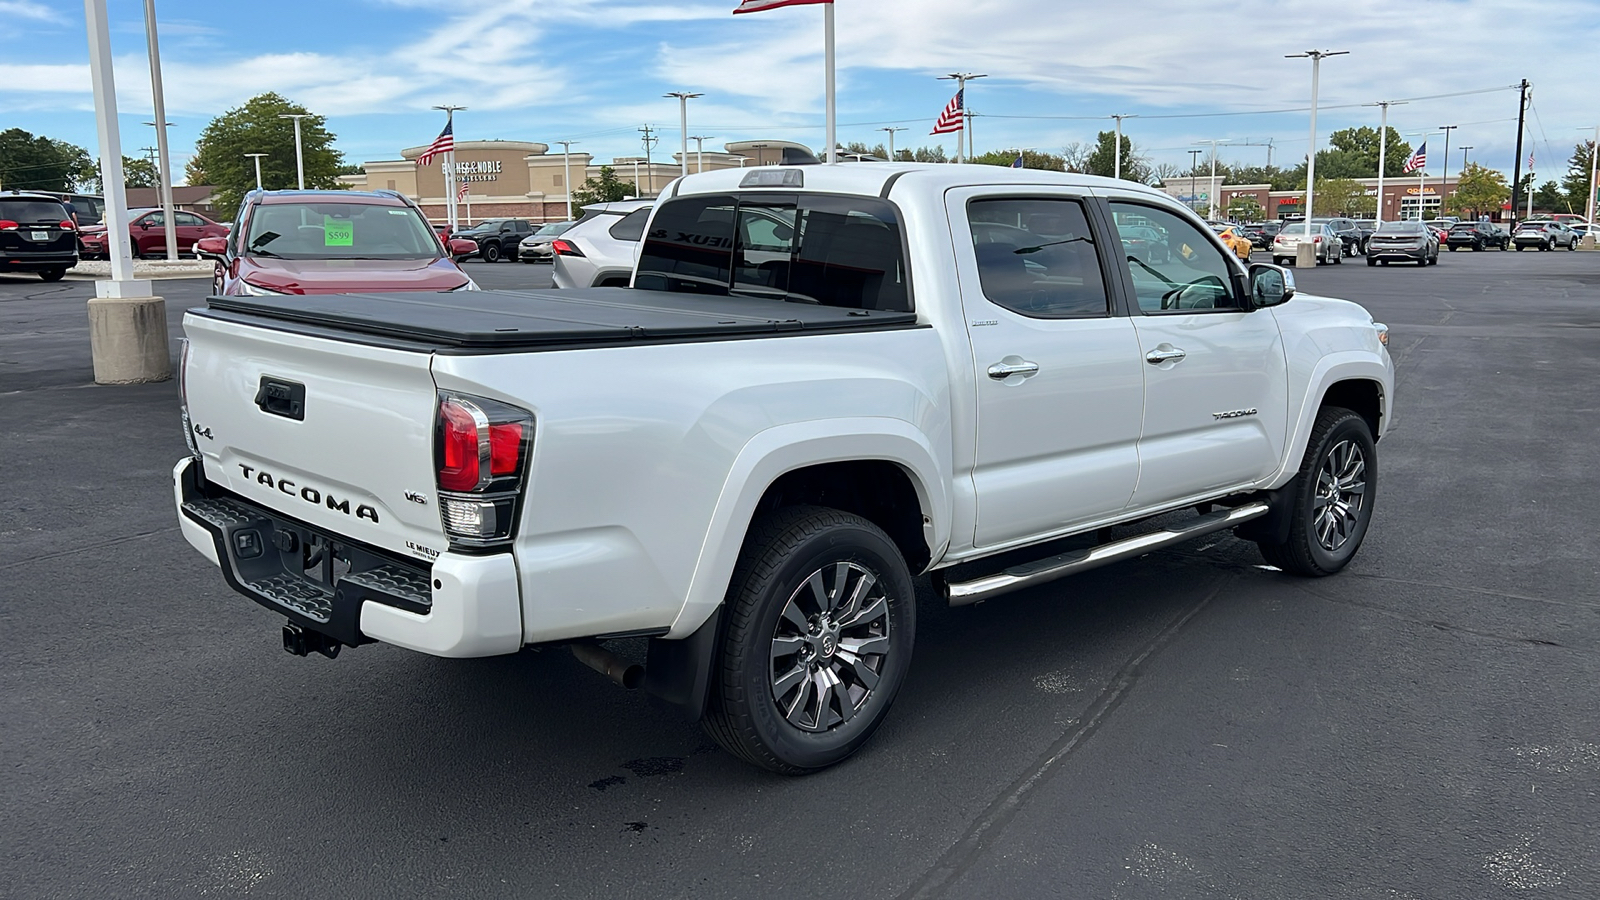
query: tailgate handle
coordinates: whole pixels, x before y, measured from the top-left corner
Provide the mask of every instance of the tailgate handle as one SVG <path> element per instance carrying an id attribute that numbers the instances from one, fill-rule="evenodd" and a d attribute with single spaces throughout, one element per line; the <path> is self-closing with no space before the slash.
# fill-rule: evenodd
<path id="1" fill-rule="evenodd" d="M 256 405 L 264 412 L 298 421 L 304 421 L 305 385 L 263 375 L 260 381 L 260 386 L 255 399 Z"/>

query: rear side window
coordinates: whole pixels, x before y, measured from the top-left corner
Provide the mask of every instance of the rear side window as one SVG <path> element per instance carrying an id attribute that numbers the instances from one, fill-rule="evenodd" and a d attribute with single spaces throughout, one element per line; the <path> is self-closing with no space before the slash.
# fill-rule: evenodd
<path id="1" fill-rule="evenodd" d="M 661 205 L 641 253 L 635 287 L 645 289 L 759 296 L 844 308 L 910 312 L 912 305 L 897 213 L 889 203 L 875 198 L 819 195 L 763 194 L 691 196 Z"/>
<path id="2" fill-rule="evenodd" d="M 644 230 L 650 211 L 649 207 L 636 210 L 622 217 L 620 221 L 610 227 L 609 233 L 612 238 L 622 241 L 637 242 L 642 238 Z"/>
<path id="3" fill-rule="evenodd" d="M 1073 200 L 1048 198 L 1007 198 L 971 201 L 968 212 L 981 286 L 985 296 L 993 303 L 1024 316 L 1036 318 L 1065 318 L 1106 316 L 1110 307 L 1095 245 L 1081 202 Z M 1146 226 L 1127 226 L 1147 240 L 1156 238 L 1156 229 Z"/>
<path id="4" fill-rule="evenodd" d="M 68 218 L 67 210 L 61 203 L 54 201 L 31 199 L 14 199 L 0 198 L 0 219 L 13 221 L 23 224 L 57 224 Z"/>

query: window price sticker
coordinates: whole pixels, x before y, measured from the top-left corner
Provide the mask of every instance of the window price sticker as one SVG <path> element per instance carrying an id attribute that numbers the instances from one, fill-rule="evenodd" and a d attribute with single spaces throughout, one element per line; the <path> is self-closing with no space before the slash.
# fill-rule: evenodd
<path id="1" fill-rule="evenodd" d="M 353 247 L 353 220 L 338 220 L 331 216 L 325 216 L 324 226 L 325 246 L 332 247 Z"/>

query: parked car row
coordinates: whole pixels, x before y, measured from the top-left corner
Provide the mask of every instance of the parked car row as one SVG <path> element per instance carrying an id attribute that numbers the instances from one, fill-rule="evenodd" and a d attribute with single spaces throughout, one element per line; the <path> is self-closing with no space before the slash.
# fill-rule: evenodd
<path id="1" fill-rule="evenodd" d="M 158 208 L 136 208 L 129 210 L 129 239 L 133 258 L 160 258 L 166 256 L 165 212 Z M 200 214 L 183 210 L 174 210 L 174 236 L 180 254 L 194 254 L 197 242 L 204 237 L 227 237 L 230 226 L 212 220 Z M 86 259 L 109 259 L 109 238 L 106 225 L 102 222 L 94 225 L 86 225 L 81 228 L 81 254 Z"/>

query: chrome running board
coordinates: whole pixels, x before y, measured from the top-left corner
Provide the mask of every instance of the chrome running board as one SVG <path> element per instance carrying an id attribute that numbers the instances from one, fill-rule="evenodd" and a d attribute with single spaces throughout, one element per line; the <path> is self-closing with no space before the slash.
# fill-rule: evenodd
<path id="1" fill-rule="evenodd" d="M 1209 513 L 1182 527 L 1157 531 L 1094 547 L 1071 551 L 1009 568 L 999 573 L 968 581 L 947 584 L 946 592 L 950 606 L 967 605 L 1164 548 L 1232 527 L 1264 515 L 1270 510 L 1267 502 L 1253 502 L 1238 507 Z"/>

